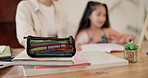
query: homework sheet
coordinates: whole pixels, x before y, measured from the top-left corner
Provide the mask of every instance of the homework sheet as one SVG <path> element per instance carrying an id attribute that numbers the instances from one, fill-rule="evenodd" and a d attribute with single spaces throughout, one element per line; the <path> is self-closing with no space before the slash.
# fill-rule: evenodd
<path id="1" fill-rule="evenodd" d="M 123 51 L 124 50 L 124 46 L 122 45 L 117 44 L 113 43 L 101 43 L 97 44 L 86 44 L 82 45 L 82 52 L 85 51 L 92 51 L 90 52 L 94 51 L 105 52 L 112 52 Z"/>

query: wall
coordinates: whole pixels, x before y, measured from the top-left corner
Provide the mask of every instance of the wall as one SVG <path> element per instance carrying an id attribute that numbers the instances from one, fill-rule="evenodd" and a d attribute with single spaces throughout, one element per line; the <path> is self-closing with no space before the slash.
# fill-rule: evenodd
<path id="1" fill-rule="evenodd" d="M 14 48 L 21 47 L 22 47 L 18 42 L 16 38 L 16 34 L 15 19 L 15 15 L 16 7 L 18 3 L 20 0 L 0 0 L 0 45 L 9 45 Z"/>

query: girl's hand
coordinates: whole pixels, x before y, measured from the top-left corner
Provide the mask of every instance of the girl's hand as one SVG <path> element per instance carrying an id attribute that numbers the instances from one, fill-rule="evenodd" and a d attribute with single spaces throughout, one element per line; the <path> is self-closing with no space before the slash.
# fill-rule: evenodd
<path id="1" fill-rule="evenodd" d="M 130 41 L 135 41 L 135 35 L 131 34 L 127 36 L 126 36 L 124 40 L 125 43 L 132 42 Z"/>

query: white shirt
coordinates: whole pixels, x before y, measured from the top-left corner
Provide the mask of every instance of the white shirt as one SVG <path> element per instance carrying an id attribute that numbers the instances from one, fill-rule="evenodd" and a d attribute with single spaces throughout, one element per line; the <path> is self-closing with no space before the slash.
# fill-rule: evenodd
<path id="1" fill-rule="evenodd" d="M 41 9 L 40 9 L 43 15 L 44 16 L 42 17 L 46 19 L 43 21 L 47 21 L 45 23 L 47 24 L 43 27 L 42 28 L 43 30 L 48 31 L 48 36 L 55 37 L 57 34 L 57 28 L 55 22 L 55 13 L 54 6 L 49 6 L 51 7 L 41 4 L 43 3 L 39 3 L 39 5 Z M 49 18 L 49 16 L 50 16 L 50 17 Z M 47 29 L 47 27 L 48 27 L 48 28 Z"/>
<path id="2" fill-rule="evenodd" d="M 25 48 L 26 46 L 26 39 L 23 38 L 26 37 L 29 35 L 42 37 L 57 36 L 58 38 L 65 37 L 66 37 L 67 33 L 66 35 L 67 29 L 66 31 L 67 25 L 65 12 L 60 8 L 63 8 L 57 5 L 59 4 L 55 2 L 53 6 L 51 7 L 46 7 L 39 4 L 41 3 L 37 0 L 24 0 L 20 1 L 20 2 L 17 7 L 16 18 L 16 26 L 17 34 L 17 38 L 20 44 L 24 46 Z M 63 19 L 64 17 L 64 21 Z"/>

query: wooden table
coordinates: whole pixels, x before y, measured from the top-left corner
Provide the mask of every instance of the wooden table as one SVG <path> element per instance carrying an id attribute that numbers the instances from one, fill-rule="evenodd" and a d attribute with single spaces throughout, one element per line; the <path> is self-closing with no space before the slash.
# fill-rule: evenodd
<path id="1" fill-rule="evenodd" d="M 114 67 L 106 68 L 96 69 L 81 71 L 71 72 L 55 74 L 51 74 L 45 75 L 35 76 L 27 77 L 23 76 L 23 73 L 20 67 L 19 66 L 15 66 L 9 67 L 2 69 L 0 69 L 0 78 L 148 78 L 148 55 L 146 55 L 146 52 L 148 52 L 148 41 L 146 41 L 142 43 L 142 47 L 138 55 L 138 62 L 136 63 L 128 63 L 130 64 L 126 66 Z M 119 52 L 117 53 L 110 53 L 113 55 L 123 58 L 123 52 Z M 16 55 L 24 49 L 14 49 L 14 51 Z"/>

